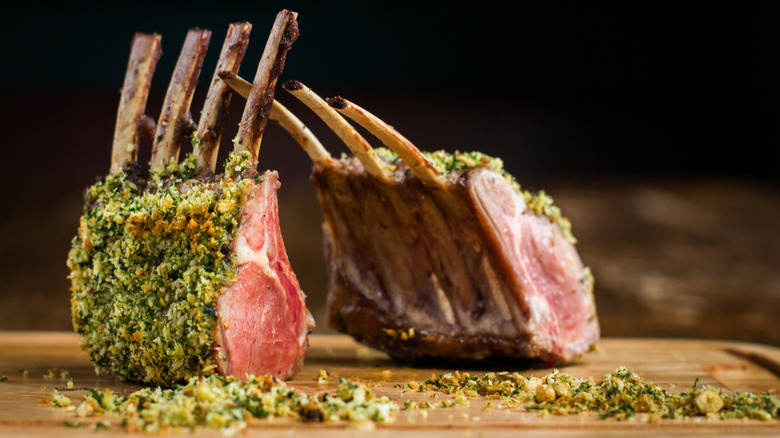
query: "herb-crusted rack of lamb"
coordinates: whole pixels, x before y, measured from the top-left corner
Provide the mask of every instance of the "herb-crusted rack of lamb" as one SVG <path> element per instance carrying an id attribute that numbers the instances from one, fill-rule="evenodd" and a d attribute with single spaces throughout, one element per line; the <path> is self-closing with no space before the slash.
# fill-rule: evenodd
<path id="1" fill-rule="evenodd" d="M 86 190 L 86 205 L 69 257 L 73 325 L 97 369 L 110 372 L 122 378 L 169 386 L 195 375 L 269 375 L 286 379 L 302 364 L 313 322 L 296 277 L 287 258 L 280 231 L 276 193 L 280 185 L 276 171 L 257 172 L 258 154 L 263 131 L 272 109 L 275 85 L 284 65 L 286 53 L 298 35 L 296 13 L 284 10 L 277 15 L 249 94 L 233 150 L 225 164 L 225 174 L 215 174 L 216 158 L 232 90 L 215 75 L 219 71 L 237 72 L 247 46 L 251 24 L 238 22 L 229 28 L 198 124 L 192 120 L 189 107 L 212 32 L 195 28 L 188 32 L 156 124 L 144 112 L 156 63 L 161 55 L 159 35 L 135 34 L 119 106 L 109 175 Z M 153 133 L 153 148 L 148 173 L 136 160 L 141 136 Z M 194 152 L 179 162 L 178 157 L 182 145 L 191 140 Z"/>
<path id="2" fill-rule="evenodd" d="M 576 252 L 570 224 L 545 192 L 531 193 L 522 189 L 504 169 L 502 160 L 479 153 L 421 152 L 407 139 L 373 114 L 341 97 L 324 100 L 298 81 L 288 81 L 282 86 L 309 107 L 340 137 L 354 155 L 335 159 L 319 144 L 301 144 L 314 163 L 312 178 L 324 216 L 323 233 L 329 275 L 328 324 L 360 341 L 382 350 L 399 359 L 412 360 L 430 358 L 450 360 L 515 359 L 543 360 L 550 363 L 570 361 L 599 341 L 600 333 L 593 296 L 593 277 Z M 384 143 L 388 148 L 373 148 L 341 114 L 360 124 Z M 227 72 L 219 75 L 241 95 L 248 83 Z"/>

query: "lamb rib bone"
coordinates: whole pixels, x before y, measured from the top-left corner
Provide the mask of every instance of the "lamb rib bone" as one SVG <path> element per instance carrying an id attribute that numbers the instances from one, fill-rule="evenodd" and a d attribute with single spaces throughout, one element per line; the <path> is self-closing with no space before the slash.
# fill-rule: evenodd
<path id="1" fill-rule="evenodd" d="M 261 58 L 250 93 L 247 99 L 241 123 L 234 147 L 234 152 L 249 151 L 255 167 L 257 163 L 260 144 L 265 126 L 272 106 L 276 81 L 283 68 L 287 52 L 299 35 L 296 18 L 298 13 L 286 10 L 278 13 Z"/>
<path id="2" fill-rule="evenodd" d="M 381 181 L 385 182 L 389 180 L 389 176 L 381 160 L 368 142 L 335 110 L 329 106 L 327 102 L 299 81 L 291 80 L 284 83 L 282 87 L 302 102 L 323 120 L 329 127 L 347 146 L 364 167 L 367 173 Z"/>
<path id="3" fill-rule="evenodd" d="M 367 168 L 374 167 L 375 159 L 370 152 L 366 154 L 367 167 L 360 155 L 369 145 L 358 140 L 353 144 L 352 139 L 359 134 L 335 114 L 321 107 L 323 102 L 354 120 L 378 138 L 401 158 L 409 166 L 411 171 L 428 187 L 444 188 L 445 184 L 442 177 L 432 164 L 411 142 L 389 125 L 371 113 L 350 101 L 340 97 L 328 98 L 323 101 L 318 95 L 297 81 L 290 81 L 291 92 L 313 110 L 338 134 Z M 325 165 L 332 158 L 305 126 L 288 110 L 277 101 L 274 102 L 270 118 L 280 123 L 301 145 L 316 165 Z M 220 72 L 219 76 L 237 93 L 245 97 L 251 84 L 244 79 L 230 72 Z M 303 94 L 298 94 L 294 88 L 300 84 Z M 314 138 L 316 145 L 309 147 L 309 138 Z"/>
<path id="4" fill-rule="evenodd" d="M 426 185 L 431 187 L 444 188 L 445 184 L 443 178 L 430 161 L 426 159 L 417 147 L 392 127 L 371 113 L 342 97 L 326 98 L 328 104 L 362 126 L 382 141 L 386 146 L 392 150 L 409 166 L 412 173 L 416 176 Z"/>
<path id="5" fill-rule="evenodd" d="M 218 150 L 224 129 L 224 121 L 230 101 L 232 92 L 230 88 L 218 78 L 218 73 L 222 71 L 237 72 L 245 54 L 252 26 L 249 22 L 230 24 L 221 51 L 217 65 L 214 72 L 203 108 L 197 131 L 197 141 L 193 142 L 193 150 L 197 160 L 196 165 L 196 171 L 200 173 L 208 170 L 215 172 Z"/>
<path id="6" fill-rule="evenodd" d="M 269 118 L 276 122 L 292 136 L 301 146 L 315 164 L 320 166 L 329 165 L 332 161 L 331 156 L 314 134 L 306 126 L 306 125 L 284 106 L 276 100 L 274 100 L 270 112 Z M 221 80 L 234 91 L 242 97 L 247 98 L 251 90 L 252 84 L 230 71 L 221 71 L 217 74 Z"/>
<path id="7" fill-rule="evenodd" d="M 126 162 L 136 162 L 139 143 L 139 134 L 152 79 L 157 62 L 162 54 L 161 47 L 161 36 L 157 34 L 150 34 L 136 33 L 131 43 L 131 52 L 122 89 L 113 139 L 110 173 L 115 175 L 119 173 Z"/>
<path id="8" fill-rule="evenodd" d="M 189 137 L 195 128 L 190 112 L 190 107 L 198 78 L 211 36 L 211 31 L 203 29 L 191 29 L 187 35 L 172 76 L 158 121 L 152 151 L 150 169 L 160 169 L 165 167 L 171 159 L 177 160 L 181 146 Z"/>

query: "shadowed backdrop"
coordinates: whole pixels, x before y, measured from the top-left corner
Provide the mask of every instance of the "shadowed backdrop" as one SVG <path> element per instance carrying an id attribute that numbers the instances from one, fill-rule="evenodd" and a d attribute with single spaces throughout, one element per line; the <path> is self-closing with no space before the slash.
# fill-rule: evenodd
<path id="1" fill-rule="evenodd" d="M 604 335 L 730 338 L 780 344 L 780 241 L 778 176 L 780 172 L 780 7 L 771 2 L 750 2 L 728 7 L 676 2 L 590 3 L 570 2 L 518 3 L 509 11 L 496 7 L 412 6 L 338 2 L 171 3 L 167 5 L 136 2 L 131 6 L 15 5 L 0 17 L 0 118 L 3 132 L 2 213 L 0 217 L 0 329 L 70 329 L 66 256 L 82 207 L 81 191 L 108 170 L 115 115 L 132 37 L 136 31 L 161 33 L 163 54 L 155 74 L 147 113 L 156 118 L 183 39 L 189 27 L 211 28 L 213 35 L 191 111 L 197 117 L 229 22 L 250 21 L 254 27 L 240 75 L 251 81 L 277 10 L 288 8 L 298 12 L 301 35 L 290 52 L 280 81 L 299 79 L 323 97 L 340 95 L 365 107 L 394 126 L 421 149 L 478 150 L 504 158 L 505 166 L 525 188 L 548 190 L 572 221 L 582 259 L 593 268 L 600 316 Z M 321 331 L 325 331 L 324 308 L 327 280 L 321 246 L 319 206 L 308 180 L 311 164 L 301 149 L 278 127 L 270 123 L 260 149 L 260 167 L 280 170 L 280 215 L 287 250 Z M 347 150 L 309 111 L 278 86 L 277 98 L 305 121 L 333 155 Z M 243 107 L 243 100 L 234 96 L 221 155 L 226 156 Z"/>

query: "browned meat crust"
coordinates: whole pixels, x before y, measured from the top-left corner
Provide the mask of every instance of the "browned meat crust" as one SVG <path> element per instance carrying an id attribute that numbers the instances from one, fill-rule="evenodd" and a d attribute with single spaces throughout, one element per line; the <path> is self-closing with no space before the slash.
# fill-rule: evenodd
<path id="1" fill-rule="evenodd" d="M 427 188 L 407 172 L 396 171 L 394 175 L 406 175 L 385 184 L 367 176 L 353 160 L 337 160 L 332 167 L 316 167 L 312 177 L 325 216 L 324 233 L 326 257 L 329 267 L 328 323 L 334 328 L 401 359 L 444 358 L 451 360 L 479 360 L 485 358 L 554 358 L 549 348 L 539 343 L 528 325 L 529 309 L 510 288 L 514 282 L 505 261 L 500 257 L 476 215 L 468 189 L 470 179 L 476 177 L 481 170 L 466 171 L 458 180 L 449 182 L 444 190 Z"/>

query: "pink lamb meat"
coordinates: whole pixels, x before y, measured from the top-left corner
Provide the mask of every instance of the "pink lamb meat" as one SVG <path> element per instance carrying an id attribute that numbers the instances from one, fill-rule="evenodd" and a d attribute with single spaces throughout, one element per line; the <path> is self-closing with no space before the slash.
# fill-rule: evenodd
<path id="1" fill-rule="evenodd" d="M 266 172 L 261 183 L 255 185 L 248 200 L 242 210 L 240 226 L 234 247 L 237 257 L 238 269 L 237 280 L 220 297 L 218 303 L 218 314 L 220 318 L 218 341 L 215 346 L 215 355 L 221 374 L 242 376 L 248 373 L 255 375 L 271 375 L 283 379 L 293 374 L 302 364 L 307 345 L 307 335 L 315 323 L 305 305 L 305 298 L 286 254 L 279 225 L 277 198 L 276 193 L 280 185 L 276 172 Z"/>

